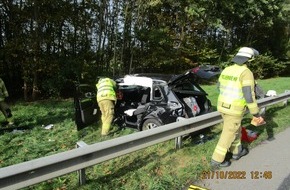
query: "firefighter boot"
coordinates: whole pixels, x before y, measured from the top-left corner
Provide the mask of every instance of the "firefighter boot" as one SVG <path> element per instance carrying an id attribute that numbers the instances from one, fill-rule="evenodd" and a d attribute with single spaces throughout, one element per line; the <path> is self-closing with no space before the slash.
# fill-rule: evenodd
<path id="1" fill-rule="evenodd" d="M 226 160 L 225 160 L 222 162 L 221 163 L 216 161 L 212 159 L 211 162 L 211 166 L 215 168 L 222 167 L 227 167 L 231 165 L 231 162 Z"/>
<path id="2" fill-rule="evenodd" d="M 242 149 L 238 154 L 234 154 L 232 155 L 232 159 L 237 160 L 238 160 L 242 157 L 248 154 L 249 152 L 250 151 L 246 148 L 242 148 Z"/>

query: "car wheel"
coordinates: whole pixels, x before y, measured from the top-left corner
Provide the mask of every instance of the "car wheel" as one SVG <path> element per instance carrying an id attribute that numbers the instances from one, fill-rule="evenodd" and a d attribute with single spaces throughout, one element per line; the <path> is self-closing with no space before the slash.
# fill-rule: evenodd
<path id="1" fill-rule="evenodd" d="M 142 131 L 158 127 L 162 125 L 161 122 L 156 119 L 148 119 L 143 123 L 142 130 Z"/>

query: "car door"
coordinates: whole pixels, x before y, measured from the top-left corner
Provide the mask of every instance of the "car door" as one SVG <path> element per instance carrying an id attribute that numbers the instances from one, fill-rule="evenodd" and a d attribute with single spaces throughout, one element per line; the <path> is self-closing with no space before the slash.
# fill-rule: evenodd
<path id="1" fill-rule="evenodd" d="M 96 100 L 96 90 L 94 87 L 87 84 L 77 84 L 75 87 L 74 108 L 75 106 L 75 122 L 77 126 L 77 130 L 80 130 L 100 120 L 101 113 Z"/>

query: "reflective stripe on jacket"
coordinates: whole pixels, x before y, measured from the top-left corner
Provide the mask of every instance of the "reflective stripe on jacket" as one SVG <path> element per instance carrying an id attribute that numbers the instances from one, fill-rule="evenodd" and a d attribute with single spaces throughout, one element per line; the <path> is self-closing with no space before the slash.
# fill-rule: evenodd
<path id="1" fill-rule="evenodd" d="M 108 78 L 102 78 L 104 79 L 100 79 L 98 83 L 96 84 L 97 90 L 97 102 L 107 99 L 105 100 L 111 100 L 116 101 L 116 94 L 114 89 L 116 88 L 116 82 Z"/>
<path id="2" fill-rule="evenodd" d="M 220 88 L 219 86 L 220 91 L 217 108 L 219 112 L 231 115 L 239 116 L 243 115 L 246 109 L 247 103 L 243 93 L 242 89 L 245 84 L 248 86 L 253 86 L 250 84 L 254 84 L 254 80 L 253 77 L 248 77 L 252 80 L 242 81 L 241 76 L 246 70 L 251 71 L 244 65 L 242 66 L 235 64 L 224 69 L 219 78 Z M 255 101 L 247 105 L 255 113 L 257 109 L 258 111 L 256 100 L 253 100 Z"/>

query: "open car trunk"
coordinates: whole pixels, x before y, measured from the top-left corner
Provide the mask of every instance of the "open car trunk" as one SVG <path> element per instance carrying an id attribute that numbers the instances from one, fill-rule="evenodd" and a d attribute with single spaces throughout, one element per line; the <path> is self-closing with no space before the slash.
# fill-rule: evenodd
<path id="1" fill-rule="evenodd" d="M 209 100 L 208 100 L 203 92 L 197 92 L 193 94 L 192 92 L 186 91 L 175 91 L 176 96 L 177 96 L 182 103 L 185 109 L 186 115 L 188 118 L 207 113 L 210 111 L 211 111 L 211 104 Z"/>
<path id="2" fill-rule="evenodd" d="M 207 93 L 196 83 L 196 79 L 193 77 L 189 77 L 192 75 L 187 75 L 189 76 L 181 78 L 177 81 L 171 83 L 171 86 L 172 90 L 183 104 L 185 107 L 185 109 L 187 117 L 193 117 L 197 115 L 199 115 L 210 112 L 211 110 L 211 103 L 207 98 Z"/>

